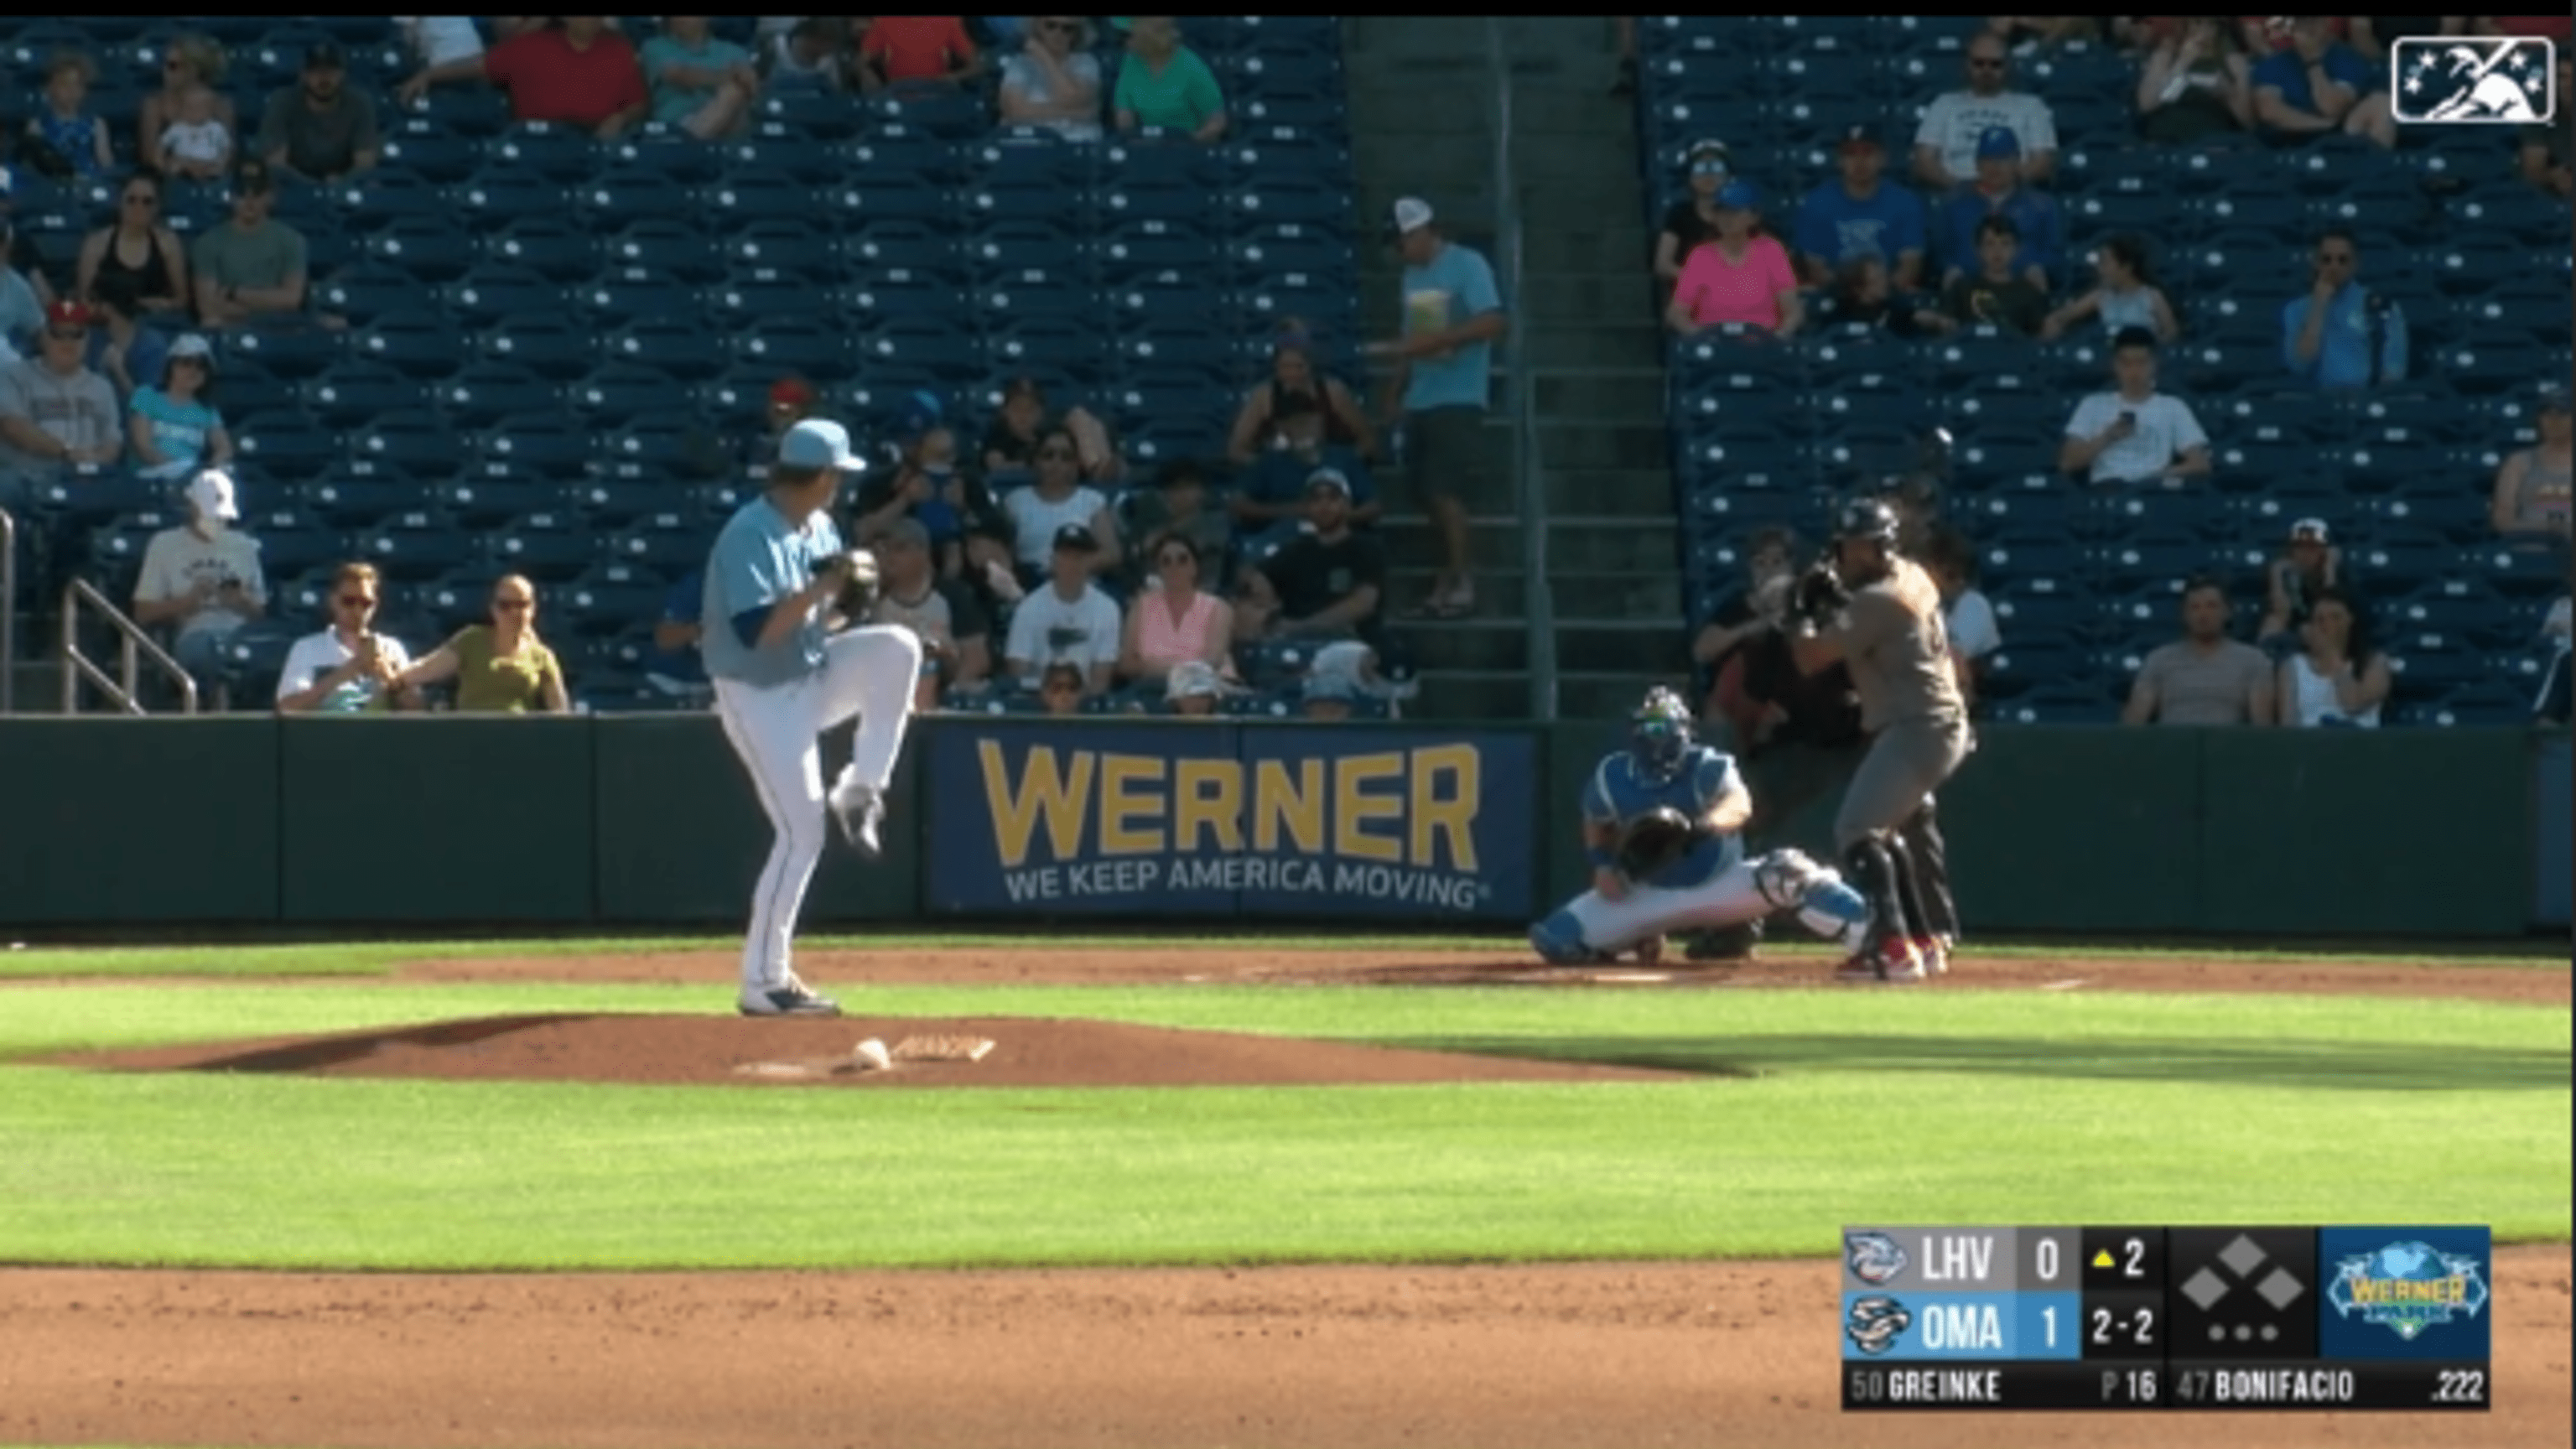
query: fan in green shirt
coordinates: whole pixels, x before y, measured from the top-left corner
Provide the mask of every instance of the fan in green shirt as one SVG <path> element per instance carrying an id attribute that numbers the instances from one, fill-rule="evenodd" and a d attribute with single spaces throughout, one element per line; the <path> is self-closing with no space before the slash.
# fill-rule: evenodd
<path id="1" fill-rule="evenodd" d="M 531 581 L 512 574 L 496 582 L 491 601 L 492 623 L 466 626 L 445 645 L 404 670 L 397 681 L 406 687 L 455 681 L 457 710 L 461 713 L 568 713 L 570 706 L 559 661 L 535 633 L 536 598 Z"/>
<path id="2" fill-rule="evenodd" d="M 1146 126 L 1189 133 L 1193 139 L 1207 144 L 1223 137 L 1227 123 L 1223 95 L 1213 73 L 1197 54 L 1180 44 L 1176 21 L 1168 17 L 1137 17 L 1129 24 L 1128 60 L 1121 66 L 1112 101 L 1119 130 L 1130 133 Z"/>

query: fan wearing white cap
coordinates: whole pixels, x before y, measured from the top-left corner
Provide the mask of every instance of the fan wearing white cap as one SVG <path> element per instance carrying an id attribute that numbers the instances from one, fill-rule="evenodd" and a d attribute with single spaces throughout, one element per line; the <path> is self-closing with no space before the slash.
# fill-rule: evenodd
<path id="1" fill-rule="evenodd" d="M 2304 517 L 2292 523 L 2284 551 L 2274 557 L 2267 569 L 2267 608 L 2255 642 L 2278 659 L 2299 648 L 2298 630 L 2308 621 L 2316 597 L 2342 586 L 2343 553 L 2332 541 L 2327 523 L 2322 518 Z"/>
<path id="2" fill-rule="evenodd" d="M 267 601 L 258 542 L 229 526 L 239 518 L 234 481 L 220 469 L 198 471 L 185 490 L 192 522 L 156 533 L 147 543 L 133 598 L 134 619 L 145 627 L 176 626 L 175 656 L 207 690 L 221 667 L 221 645 L 242 623 L 262 617 Z"/>
<path id="3" fill-rule="evenodd" d="M 220 413 L 212 406 L 213 352 L 205 337 L 192 333 L 176 337 L 166 352 L 158 380 L 135 389 L 128 407 L 128 431 L 139 473 L 148 478 L 185 478 L 200 468 L 228 468 L 234 449 Z"/>
<path id="4" fill-rule="evenodd" d="M 793 971 L 792 950 L 801 903 L 823 848 L 827 805 L 852 843 L 869 859 L 879 855 L 884 796 L 903 744 L 923 657 L 919 637 L 902 625 L 850 625 L 835 608 L 855 566 L 831 517 L 843 476 L 865 470 L 839 423 L 806 418 L 782 433 L 764 494 L 739 509 L 717 537 L 706 570 L 700 648 L 715 691 L 717 714 L 775 832 L 773 847 L 757 881 L 742 963 L 738 1005 L 744 1016 L 838 1016 L 838 1003 L 809 989 Z M 854 716 L 859 720 L 851 760 L 827 795 L 821 774 L 819 734 Z"/>
<path id="5" fill-rule="evenodd" d="M 1368 345 L 1368 353 L 1397 363 L 1388 390 L 1401 408 L 1405 479 L 1436 526 L 1442 549 L 1442 565 L 1421 614 L 1454 619 L 1473 613 L 1475 598 L 1470 566 L 1468 515 L 1462 498 L 1468 480 L 1484 463 L 1482 440 L 1489 404 L 1493 345 L 1509 328 L 1492 268 L 1483 256 L 1444 237 L 1428 202 L 1409 196 L 1394 203 L 1391 229 L 1402 256 L 1402 336 Z"/>

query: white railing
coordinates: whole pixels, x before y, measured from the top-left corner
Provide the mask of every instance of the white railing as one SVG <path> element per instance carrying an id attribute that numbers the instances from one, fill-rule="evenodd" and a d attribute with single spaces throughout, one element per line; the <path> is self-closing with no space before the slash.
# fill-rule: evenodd
<path id="1" fill-rule="evenodd" d="M 138 717 L 148 713 L 136 697 L 136 686 L 142 665 L 147 662 L 175 684 L 181 697 L 181 712 L 192 715 L 198 712 L 198 689 L 189 672 L 88 581 L 74 580 L 64 591 L 62 635 L 63 655 L 62 713 L 69 716 L 80 712 L 80 684 L 85 680 L 104 695 L 122 713 Z M 78 637 L 83 608 L 94 611 L 119 634 L 121 671 L 114 679 L 81 652 Z"/>
<path id="2" fill-rule="evenodd" d="M 1535 417 L 1537 389 L 1525 336 L 1525 232 L 1516 193 L 1513 138 L 1515 119 L 1512 70 L 1503 39 L 1501 17 L 1489 15 L 1484 28 L 1495 96 L 1493 176 L 1497 203 L 1497 229 L 1508 330 L 1505 344 L 1511 367 L 1511 411 L 1517 511 L 1522 533 L 1525 620 L 1532 718 L 1543 722 L 1554 721 L 1559 715 L 1555 627 L 1549 568 L 1547 501 Z"/>
<path id="3" fill-rule="evenodd" d="M 7 509 L 0 509 L 0 717 L 7 717 L 13 710 L 15 677 L 16 523 Z"/>

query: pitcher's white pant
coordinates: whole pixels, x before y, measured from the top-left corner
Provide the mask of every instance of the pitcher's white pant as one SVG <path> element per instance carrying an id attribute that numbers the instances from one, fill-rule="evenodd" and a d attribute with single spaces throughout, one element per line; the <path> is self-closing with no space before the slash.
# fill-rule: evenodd
<path id="1" fill-rule="evenodd" d="M 792 973 L 793 938 L 801 904 L 826 841 L 826 790 L 820 774 L 819 734 L 856 714 L 860 718 L 851 762 L 842 776 L 882 791 L 890 781 L 904 738 L 923 652 L 917 635 L 902 626 L 866 626 L 845 631 L 828 640 L 823 669 L 786 685 L 759 687 L 724 679 L 715 680 L 716 711 L 775 831 L 774 844 L 756 885 L 741 969 L 744 994 L 781 986 Z"/>
<path id="2" fill-rule="evenodd" d="M 1731 926 L 1761 918 L 1780 908 L 1794 911 L 1811 932 L 1856 951 L 1870 919 L 1867 904 L 1834 871 L 1817 865 L 1800 852 L 1785 849 L 1740 862 L 1698 886 L 1676 890 L 1637 885 L 1617 902 L 1589 890 L 1531 928 L 1531 941 L 1543 959 L 1564 965 L 1611 958 L 1642 941 L 1674 930 Z"/>

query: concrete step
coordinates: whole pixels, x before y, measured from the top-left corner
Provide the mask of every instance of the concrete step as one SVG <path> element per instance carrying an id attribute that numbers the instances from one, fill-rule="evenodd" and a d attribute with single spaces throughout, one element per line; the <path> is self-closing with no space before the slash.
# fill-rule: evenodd
<path id="1" fill-rule="evenodd" d="M 1561 638 L 1565 627 L 1584 624 L 1670 621 L 1677 627 L 1682 615 L 1682 583 L 1678 572 L 1660 575 L 1642 572 L 1589 570 L 1558 567 L 1551 558 L 1550 595 Z"/>
<path id="2" fill-rule="evenodd" d="M 1471 570 L 1477 596 L 1479 618 L 1525 620 L 1530 607 L 1529 577 L 1516 552 L 1509 558 L 1496 557 L 1481 560 L 1481 566 Z M 1437 571 L 1428 561 L 1389 566 L 1389 608 L 1398 615 L 1413 608 L 1426 597 Z M 1513 535 L 1513 545 L 1517 550 L 1518 534 Z"/>
<path id="3" fill-rule="evenodd" d="M 1555 516 L 1549 522 L 1548 551 L 1551 571 L 1621 573 L 1660 579 L 1679 576 L 1678 536 L 1671 520 Z"/>
<path id="4" fill-rule="evenodd" d="M 1648 319 L 1626 321 L 1605 317 L 1585 326 L 1569 322 L 1531 322 L 1524 327 L 1524 349 L 1530 366 L 1537 371 L 1560 371 L 1591 368 L 1661 369 L 1664 355 L 1664 333 Z M 1552 466 L 1562 466 L 1568 461 L 1544 454 Z"/>
<path id="5" fill-rule="evenodd" d="M 1604 271 L 1581 271 L 1531 266 L 1522 279 L 1520 307 L 1529 321 L 1539 323 L 1614 320 L 1625 325 L 1655 318 L 1659 287 L 1647 267 L 1641 266 Z M 1661 391 L 1661 368 L 1655 368 L 1657 393 Z"/>
<path id="6" fill-rule="evenodd" d="M 1410 648 L 1418 668 L 1427 676 L 1437 671 L 1527 672 L 1529 656 L 1529 634 L 1525 621 L 1481 616 L 1457 621 L 1393 621 L 1389 629 Z"/>
<path id="7" fill-rule="evenodd" d="M 1642 469 L 1666 465 L 1670 452 L 1666 429 L 1660 420 L 1610 421 L 1541 417 L 1537 424 L 1539 454 L 1549 467 Z"/>
<path id="8" fill-rule="evenodd" d="M 1543 427 L 1551 420 L 1567 417 L 1597 421 L 1629 421 L 1659 425 L 1664 422 L 1663 378 L 1658 370 L 1638 368 L 1601 368 L 1535 371 L 1530 379 L 1537 422 Z"/>
<path id="9" fill-rule="evenodd" d="M 1545 464 L 1542 478 L 1551 515 L 1565 513 L 1635 516 L 1642 526 L 1672 527 L 1675 507 L 1671 477 L 1667 469 L 1603 469 L 1561 468 Z"/>
<path id="10" fill-rule="evenodd" d="M 1499 572 L 1519 572 L 1524 569 L 1526 530 L 1515 511 L 1472 512 L 1469 521 L 1470 568 L 1479 576 Z M 1418 571 L 1425 581 L 1440 564 L 1439 546 L 1430 522 L 1419 513 L 1387 516 L 1378 527 L 1385 540 L 1390 570 L 1400 577 Z M 1396 605 L 1408 609 L 1419 601 L 1419 590 L 1409 590 L 1399 581 Z"/>
<path id="11" fill-rule="evenodd" d="M 1627 672 L 1589 669 L 1579 672 L 1559 672 L 1557 690 L 1560 719 L 1616 721 L 1626 718 L 1652 687 L 1663 685 L 1680 689 L 1688 696 L 1686 675 L 1654 672 Z"/>
<path id="12" fill-rule="evenodd" d="M 1529 228 L 1525 236 L 1525 265 L 1531 276 L 1559 273 L 1627 273 L 1643 278 L 1650 277 L 1654 238 L 1642 213 L 1642 203 L 1633 199 L 1579 216 L 1581 225 L 1562 229 L 1552 225 Z"/>
<path id="13" fill-rule="evenodd" d="M 1686 673 L 1690 666 L 1688 641 L 1676 620 L 1624 624 L 1590 623 L 1561 625 L 1557 631 L 1556 644 L 1559 660 L 1579 661 L 1586 670 L 1603 670 L 1640 674 Z"/>
<path id="14" fill-rule="evenodd" d="M 1404 706 L 1406 718 L 1453 723 L 1478 723 L 1530 719 L 1530 683 L 1525 671 L 1476 671 L 1424 676 L 1419 697 Z"/>

